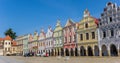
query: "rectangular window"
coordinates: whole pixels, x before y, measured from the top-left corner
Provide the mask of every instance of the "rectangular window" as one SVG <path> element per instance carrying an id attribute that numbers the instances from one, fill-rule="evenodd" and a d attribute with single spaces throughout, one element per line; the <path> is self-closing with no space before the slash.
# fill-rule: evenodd
<path id="1" fill-rule="evenodd" d="M 106 36 L 106 32 L 103 32 L 103 38 L 107 37 Z"/>
<path id="2" fill-rule="evenodd" d="M 10 48 L 8 48 L 8 51 L 10 51 Z"/>
<path id="3" fill-rule="evenodd" d="M 111 30 L 111 37 L 114 36 L 114 30 Z"/>
<path id="4" fill-rule="evenodd" d="M 110 22 L 112 22 L 112 17 L 109 17 Z"/>
<path id="5" fill-rule="evenodd" d="M 65 44 L 67 41 L 67 37 L 65 37 Z"/>
<path id="6" fill-rule="evenodd" d="M 72 41 L 72 37 L 70 35 L 70 44 Z"/>
<path id="7" fill-rule="evenodd" d="M 89 35 L 90 34 L 86 33 L 86 40 L 89 40 Z"/>
<path id="8" fill-rule="evenodd" d="M 74 35 L 74 41 L 76 41 L 76 35 Z"/>
<path id="9" fill-rule="evenodd" d="M 92 39 L 95 39 L 95 32 L 92 32 Z"/>
<path id="10" fill-rule="evenodd" d="M 80 40 L 83 40 L 83 34 L 80 34 Z"/>

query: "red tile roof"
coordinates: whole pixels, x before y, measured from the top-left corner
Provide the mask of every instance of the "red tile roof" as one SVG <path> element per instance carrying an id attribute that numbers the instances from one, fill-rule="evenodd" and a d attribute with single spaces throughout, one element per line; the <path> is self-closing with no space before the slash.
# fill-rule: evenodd
<path id="1" fill-rule="evenodd" d="M 3 39 L 6 40 L 12 40 L 12 38 L 8 35 Z"/>
<path id="2" fill-rule="evenodd" d="M 0 38 L 0 41 L 4 40 L 2 39 L 4 38 Z"/>

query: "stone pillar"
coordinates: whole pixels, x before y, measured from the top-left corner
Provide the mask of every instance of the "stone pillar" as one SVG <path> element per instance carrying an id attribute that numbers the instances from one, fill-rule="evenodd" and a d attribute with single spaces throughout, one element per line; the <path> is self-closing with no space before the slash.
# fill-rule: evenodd
<path id="1" fill-rule="evenodd" d="M 74 57 L 75 55 L 75 50 L 73 51 L 74 53 Z"/>
<path id="2" fill-rule="evenodd" d="M 99 50 L 99 56 L 102 57 L 102 51 L 100 47 Z"/>
<path id="3" fill-rule="evenodd" d="M 69 52 L 69 56 L 71 56 L 71 50 L 69 49 L 68 48 Z"/>
<path id="4" fill-rule="evenodd" d="M 118 51 L 117 49 L 118 53 L 118 56 L 120 56 L 119 50 L 120 52 L 119 47 L 119 43 L 118 45 L 118 49 L 117 47 Z"/>
<path id="5" fill-rule="evenodd" d="M 80 49 L 78 47 L 78 56 L 81 56 Z"/>
<path id="6" fill-rule="evenodd" d="M 108 46 L 108 56 L 111 56 L 110 52 L 110 48 Z"/>
<path id="7" fill-rule="evenodd" d="M 64 56 L 66 56 L 66 53 L 64 48 Z"/>

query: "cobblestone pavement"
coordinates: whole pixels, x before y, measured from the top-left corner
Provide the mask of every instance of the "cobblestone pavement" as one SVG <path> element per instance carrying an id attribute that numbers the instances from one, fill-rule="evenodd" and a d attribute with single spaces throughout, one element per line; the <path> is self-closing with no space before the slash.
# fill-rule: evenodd
<path id="1" fill-rule="evenodd" d="M 16 59 L 9 57 L 4 56 L 0 56 L 0 63 L 26 63 L 24 61 L 17 59 Z"/>
<path id="2" fill-rule="evenodd" d="M 120 63 L 120 57 L 29 57 L 15 56 L 8 56 L 5 58 L 9 58 L 21 61 L 23 61 L 23 63 Z M 1 62 L 0 61 L 0 63 L 1 63 Z"/>

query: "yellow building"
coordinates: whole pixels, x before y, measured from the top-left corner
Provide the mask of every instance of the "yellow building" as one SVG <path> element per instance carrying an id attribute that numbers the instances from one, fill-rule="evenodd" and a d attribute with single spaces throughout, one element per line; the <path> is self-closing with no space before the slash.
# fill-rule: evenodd
<path id="1" fill-rule="evenodd" d="M 89 11 L 87 9 L 84 11 L 84 15 L 81 21 L 78 23 L 77 28 L 77 41 L 79 53 L 81 56 L 99 56 L 98 40 L 98 31 L 97 33 L 98 20 L 90 15 Z"/>

